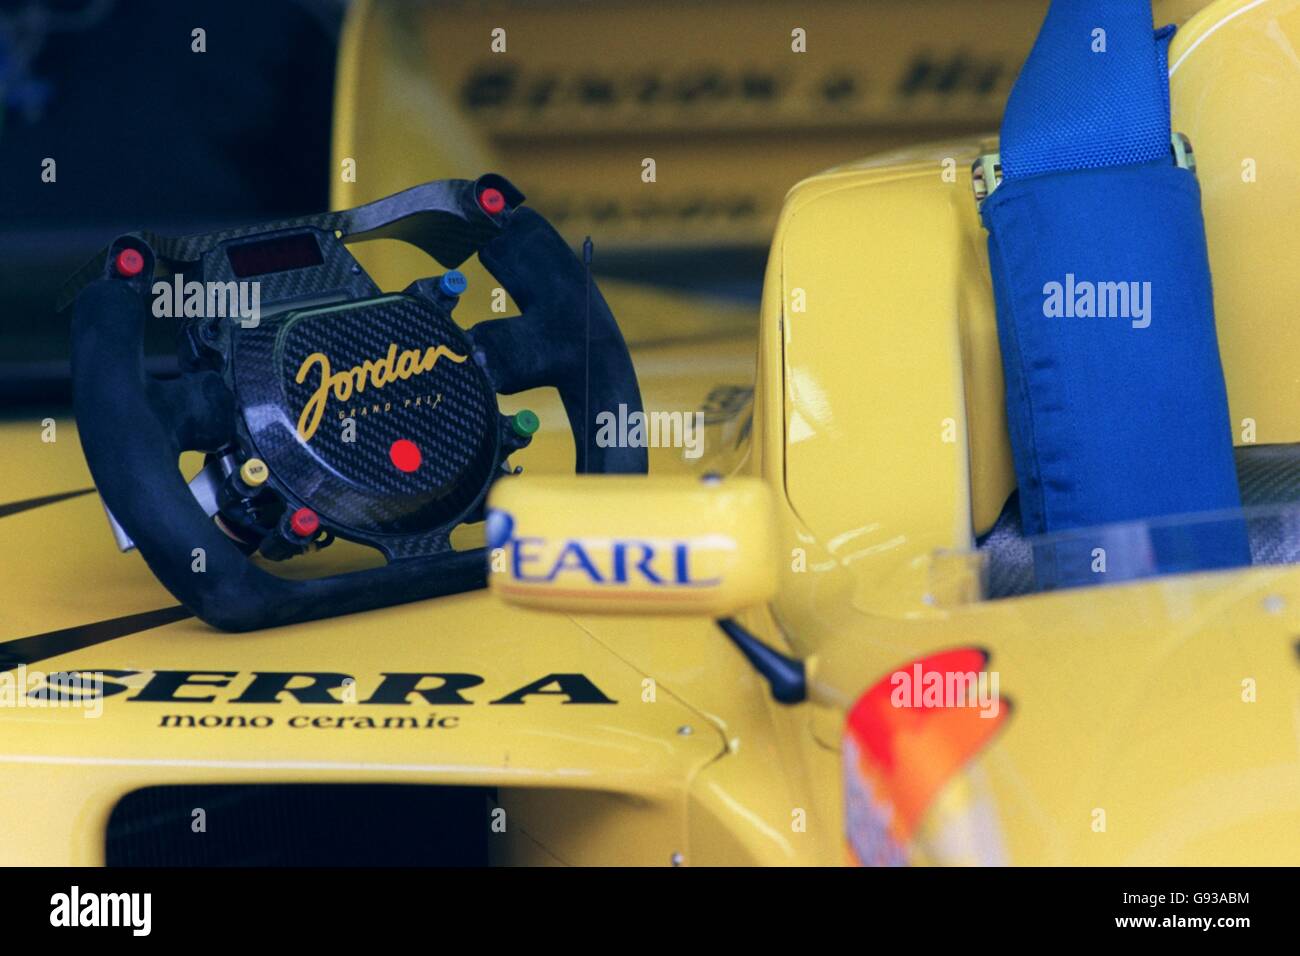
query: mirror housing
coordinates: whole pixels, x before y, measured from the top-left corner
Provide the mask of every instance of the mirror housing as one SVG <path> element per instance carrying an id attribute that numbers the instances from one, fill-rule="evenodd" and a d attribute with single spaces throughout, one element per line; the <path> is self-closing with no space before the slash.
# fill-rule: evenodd
<path id="1" fill-rule="evenodd" d="M 558 477 L 512 477 L 499 480 L 490 494 L 487 527 L 490 590 L 508 603 L 558 611 L 623 614 L 724 616 L 771 600 L 777 589 L 774 504 L 768 487 L 757 478 L 659 478 L 625 475 L 578 475 Z"/>

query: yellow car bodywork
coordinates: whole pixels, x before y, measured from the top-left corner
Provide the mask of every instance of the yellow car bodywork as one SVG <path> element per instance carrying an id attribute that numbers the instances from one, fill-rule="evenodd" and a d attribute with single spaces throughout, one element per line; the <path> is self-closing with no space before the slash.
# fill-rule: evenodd
<path id="1" fill-rule="evenodd" d="M 1300 567 L 1258 568 L 984 602 L 975 595 L 974 536 L 991 526 L 1014 484 L 1002 410 L 1002 384 L 983 232 L 970 188 L 969 165 L 991 142 L 973 138 L 840 167 L 796 185 L 779 213 L 757 330 L 744 310 L 611 284 L 606 292 L 632 346 L 646 408 L 691 409 L 717 402 L 700 459 L 653 449 L 642 510 L 655 511 L 657 476 L 743 475 L 761 479 L 775 496 L 777 599 L 737 616 L 759 638 L 808 662 L 810 700 L 784 707 L 709 618 L 567 613 L 512 607 L 485 591 L 251 634 L 228 635 L 165 610 L 176 604 L 138 558 L 116 553 L 87 473 L 72 422 L 13 421 L 0 426 L 6 503 L 72 495 L 0 516 L 0 659 L 34 682 L 53 672 L 101 672 L 121 690 L 92 708 L 0 707 L 0 863 L 100 864 L 111 809 L 132 790 L 160 784 L 314 782 L 494 786 L 507 824 L 490 836 L 494 862 L 590 864 L 837 864 L 845 861 L 840 748 L 845 714 L 862 692 L 911 660 L 950 647 L 983 647 L 1013 710 L 997 734 L 937 795 L 909 852 L 914 862 L 1052 864 L 1294 864 L 1300 857 Z M 1300 43 L 1300 2 L 1220 0 L 1185 24 L 1172 48 L 1175 124 L 1196 146 L 1215 276 L 1218 319 L 1234 420 L 1254 419 L 1260 443 L 1300 441 L 1292 370 L 1280 370 L 1297 334 L 1279 307 L 1295 302 L 1294 260 L 1287 169 L 1267 167 L 1238 195 L 1241 152 L 1262 125 L 1238 126 L 1284 38 Z M 511 397 L 502 409 L 533 408 L 544 425 L 519 460 L 528 472 L 564 473 L 574 450 L 557 396 L 539 393 Z M 366 704 L 388 674 L 476 674 L 465 705 Z M 289 678 L 273 704 L 238 702 L 259 674 L 350 675 L 337 703 L 304 703 L 293 694 L 314 678 Z M 429 266 L 362 250 L 362 260 L 387 289 Z M 364 176 L 334 197 L 347 206 L 401 187 Z M 488 310 L 487 273 L 472 272 L 468 313 Z M 1287 71 L 1269 109 L 1300 101 Z M 312 571 L 357 557 L 342 546 L 321 554 Z M 1213 60 L 1228 37 L 1257 57 Z M 604 699 L 573 703 L 577 678 Z M 1277 123 L 1269 133 L 1294 141 L 1296 124 Z M 1296 155 L 1260 141 L 1259 157 Z M 335 151 L 350 156 L 345 125 Z"/>

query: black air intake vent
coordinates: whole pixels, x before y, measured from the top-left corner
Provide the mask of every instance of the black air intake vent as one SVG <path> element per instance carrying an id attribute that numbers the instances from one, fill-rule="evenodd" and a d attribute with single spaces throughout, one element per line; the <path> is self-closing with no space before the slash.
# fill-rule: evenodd
<path id="1" fill-rule="evenodd" d="M 110 816 L 106 837 L 106 863 L 110 866 L 473 866 L 487 865 L 491 791 L 483 788 L 380 784 L 272 784 L 264 785 L 180 785 L 151 787 L 131 792 L 118 803 Z M 205 831 L 195 832 L 201 819 Z"/>

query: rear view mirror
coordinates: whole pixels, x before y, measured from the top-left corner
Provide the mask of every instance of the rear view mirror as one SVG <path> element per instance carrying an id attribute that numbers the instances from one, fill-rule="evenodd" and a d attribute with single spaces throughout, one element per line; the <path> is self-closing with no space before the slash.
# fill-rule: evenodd
<path id="1" fill-rule="evenodd" d="M 491 590 L 506 602 L 543 609 L 622 614 L 688 614 L 720 618 L 771 599 L 777 586 L 773 500 L 767 487 L 759 478 L 704 479 L 604 475 L 510 478 L 497 482 L 490 496 L 487 523 Z"/>

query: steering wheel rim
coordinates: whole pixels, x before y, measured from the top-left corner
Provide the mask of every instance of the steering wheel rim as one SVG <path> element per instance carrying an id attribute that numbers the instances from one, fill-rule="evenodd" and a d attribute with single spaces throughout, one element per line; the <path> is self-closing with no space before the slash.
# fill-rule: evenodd
<path id="1" fill-rule="evenodd" d="M 87 462 L 107 509 L 135 543 L 146 563 L 168 590 L 201 619 L 223 630 L 243 631 L 328 617 L 485 587 L 487 556 L 484 548 L 407 557 L 390 554 L 385 566 L 306 580 L 280 578 L 255 565 L 197 503 L 177 468 L 182 450 L 213 450 L 234 440 L 239 397 L 217 371 L 186 371 L 177 379 L 154 379 L 144 369 L 143 337 L 157 252 L 141 233 L 119 237 L 106 251 L 98 277 L 78 294 L 73 320 L 74 409 Z M 498 176 L 425 185 L 451 188 L 467 219 L 479 213 L 492 224 L 455 250 L 416 241 L 445 265 L 457 265 L 474 252 L 520 306 L 521 315 L 483 321 L 466 331 L 478 360 L 497 395 L 550 386 L 559 390 L 575 441 L 578 469 L 644 474 L 648 462 L 645 448 L 599 448 L 587 423 L 591 409 L 625 405 L 640 411 L 641 399 L 630 357 L 607 304 L 574 253 L 543 217 L 516 204 L 523 196 Z M 474 202 L 488 182 L 514 201 L 495 215 Z M 144 257 L 144 267 L 134 276 L 120 275 L 112 266 L 118 254 L 129 247 Z M 365 234 L 410 239 L 382 223 Z"/>

